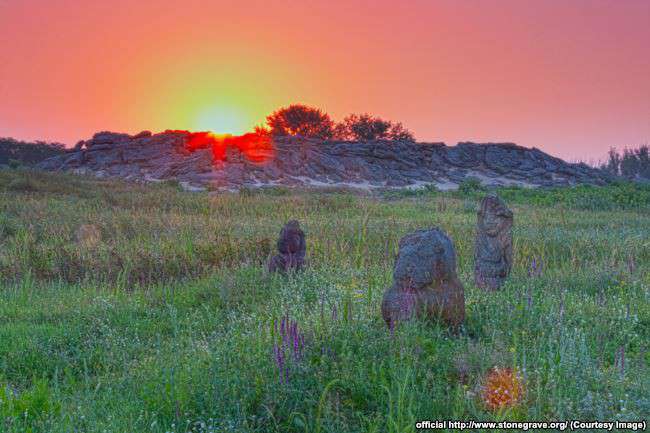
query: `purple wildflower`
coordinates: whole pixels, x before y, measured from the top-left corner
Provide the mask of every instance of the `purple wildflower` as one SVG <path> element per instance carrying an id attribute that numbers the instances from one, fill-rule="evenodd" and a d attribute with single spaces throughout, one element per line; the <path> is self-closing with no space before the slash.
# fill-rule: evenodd
<path id="1" fill-rule="evenodd" d="M 280 378 L 283 383 L 288 380 L 290 364 L 292 358 L 294 363 L 301 361 L 303 357 L 303 353 L 305 345 L 305 335 L 300 330 L 298 322 L 293 320 L 287 314 L 281 318 L 280 325 L 280 331 L 277 335 L 278 340 L 274 344 L 274 359 L 280 373 Z"/>
<path id="2" fill-rule="evenodd" d="M 531 277 L 537 277 L 541 276 L 543 268 L 543 262 L 540 258 L 539 262 L 536 256 L 534 256 L 529 266 L 528 272 L 528 276 Z"/>
<path id="3" fill-rule="evenodd" d="M 281 347 L 274 343 L 274 359 L 280 373 L 280 379 L 283 384 L 287 375 L 284 355 L 284 351 Z"/>

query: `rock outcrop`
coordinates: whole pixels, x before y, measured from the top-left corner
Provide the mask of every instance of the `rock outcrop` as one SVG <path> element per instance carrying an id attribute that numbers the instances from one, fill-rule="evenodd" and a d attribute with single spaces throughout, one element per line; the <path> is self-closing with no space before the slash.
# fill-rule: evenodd
<path id="1" fill-rule="evenodd" d="M 477 217 L 477 229 L 475 241 L 475 269 L 474 273 L 476 285 L 481 288 L 492 291 L 499 289 L 509 274 L 512 267 L 512 235 L 513 213 L 498 196 L 490 194 L 482 199 Z"/>
<path id="2" fill-rule="evenodd" d="M 393 285 L 385 292 L 381 308 L 383 317 L 390 328 L 400 321 L 407 320 L 415 316 L 441 320 L 456 329 L 464 320 L 465 313 L 464 290 L 457 276 L 456 269 L 456 254 L 452 241 L 442 230 L 435 228 L 426 230 L 419 230 L 407 235 L 401 239 L 393 273 Z"/>
<path id="3" fill-rule="evenodd" d="M 415 188 L 430 184 L 442 189 L 456 188 L 466 178 L 476 178 L 486 185 L 556 186 L 580 184 L 605 184 L 611 177 L 603 171 L 591 168 L 584 164 L 570 164 L 534 148 L 530 149 L 507 143 L 461 143 L 451 147 L 441 143 L 414 143 L 383 141 L 367 142 L 327 142 L 297 137 L 274 138 L 268 147 L 260 147 L 243 139 L 250 135 L 234 138 L 232 146 L 227 143 L 224 148 L 210 147 L 205 144 L 206 133 L 191 133 L 184 131 L 168 131 L 156 134 L 145 131 L 134 136 L 105 132 L 97 133 L 92 139 L 82 142 L 62 155 L 42 161 L 38 167 L 47 170 L 69 170 L 82 173 L 140 181 L 176 180 L 187 189 L 236 190 L 242 188 L 279 185 L 320 187 L 344 186 L 368 189 L 381 188 Z"/>
<path id="4" fill-rule="evenodd" d="M 278 254 L 274 255 L 270 260 L 268 264 L 268 268 L 269 272 L 275 272 L 286 273 L 292 271 L 297 271 L 303 268 L 305 263 L 306 247 L 305 237 L 304 233 L 301 229 L 298 221 L 294 220 L 290 220 L 282 229 L 277 244 Z"/>

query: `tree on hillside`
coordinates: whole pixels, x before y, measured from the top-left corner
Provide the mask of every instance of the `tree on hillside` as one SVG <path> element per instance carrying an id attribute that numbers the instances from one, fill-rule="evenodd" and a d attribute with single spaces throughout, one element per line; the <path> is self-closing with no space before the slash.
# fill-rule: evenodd
<path id="1" fill-rule="evenodd" d="M 369 141 L 382 139 L 387 140 L 406 141 L 411 142 L 415 141 L 413 134 L 403 127 L 401 123 L 386 120 L 366 114 L 352 114 L 343 119 L 343 121 L 337 124 L 335 130 L 335 136 L 340 139 L 355 141 Z"/>
<path id="2" fill-rule="evenodd" d="M 642 145 L 637 148 L 627 148 L 621 153 L 612 147 L 608 154 L 608 159 L 605 163 L 600 165 L 600 168 L 605 170 L 617 176 L 623 176 L 629 178 L 641 177 L 640 178 L 650 179 L 650 149 L 648 145 Z"/>
<path id="3" fill-rule="evenodd" d="M 289 106 L 278 110 L 267 116 L 267 124 L 272 135 L 278 136 L 297 135 L 313 138 L 326 139 L 332 138 L 333 132 L 334 124 L 328 114 L 323 112 L 319 109 L 299 104 L 293 104 Z"/>
<path id="4" fill-rule="evenodd" d="M 615 148 L 610 148 L 608 155 L 608 159 L 606 163 L 600 165 L 600 168 L 609 172 L 614 175 L 620 175 L 620 160 L 621 158 L 618 152 Z"/>
<path id="5" fill-rule="evenodd" d="M 396 123 L 392 123 L 389 133 L 389 139 L 398 141 L 411 142 L 416 142 L 415 137 L 413 133 L 402 125 L 400 121 Z"/>
<path id="6" fill-rule="evenodd" d="M 25 165 L 32 165 L 50 157 L 64 153 L 65 149 L 64 145 L 60 143 L 50 143 L 42 141 L 30 142 L 21 141 L 11 138 L 4 138 L 0 137 L 0 164 L 8 164 L 12 161 Z"/>

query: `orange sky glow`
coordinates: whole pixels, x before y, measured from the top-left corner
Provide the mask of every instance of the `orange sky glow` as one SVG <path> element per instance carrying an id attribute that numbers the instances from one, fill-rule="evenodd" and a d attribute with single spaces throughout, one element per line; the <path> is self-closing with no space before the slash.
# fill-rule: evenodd
<path id="1" fill-rule="evenodd" d="M 404 123 L 420 141 L 511 141 L 568 159 L 601 160 L 610 147 L 635 146 L 650 142 L 650 0 L 531 0 L 289 1 L 151 0 L 0 0 L 0 136 L 64 142 L 71 145 L 101 130 L 136 133 L 142 130 L 189 129 L 241 134 L 264 122 L 265 116 L 278 107 L 295 102 L 321 107 L 337 121 L 349 113 L 367 112 Z"/>

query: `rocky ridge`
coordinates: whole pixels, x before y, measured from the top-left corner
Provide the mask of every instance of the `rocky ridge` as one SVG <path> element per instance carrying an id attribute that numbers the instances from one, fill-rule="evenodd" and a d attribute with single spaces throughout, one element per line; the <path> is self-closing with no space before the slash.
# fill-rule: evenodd
<path id="1" fill-rule="evenodd" d="M 188 144 L 194 134 L 184 131 L 166 131 L 155 135 L 145 131 L 135 135 L 106 132 L 96 133 L 92 139 L 80 142 L 66 153 L 43 161 L 37 167 L 44 170 L 65 171 L 149 182 L 176 180 L 187 190 L 227 190 L 278 185 L 319 187 L 342 186 L 366 189 L 387 188 L 418 188 L 429 184 L 441 189 L 452 189 L 468 178 L 475 178 L 486 185 L 517 185 L 529 187 L 566 186 L 580 184 L 605 184 L 612 178 L 606 173 L 583 164 L 572 164 L 551 156 L 535 148 L 526 148 L 510 143 L 479 143 L 463 142 L 448 147 L 443 143 L 413 143 L 384 141 L 366 142 L 327 142 L 299 137 L 283 137 L 274 139 L 270 148 L 261 150 L 265 161 L 253 160 L 233 145 L 226 148 L 222 159 L 215 160 L 213 149 L 209 147 L 190 150 Z"/>

